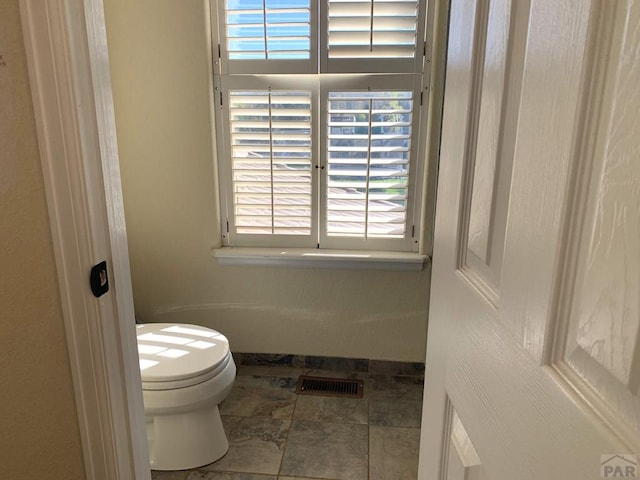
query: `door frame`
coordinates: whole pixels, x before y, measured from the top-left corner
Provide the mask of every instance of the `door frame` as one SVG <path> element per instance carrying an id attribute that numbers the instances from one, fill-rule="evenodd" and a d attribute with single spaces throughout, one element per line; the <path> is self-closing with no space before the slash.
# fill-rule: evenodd
<path id="1" fill-rule="evenodd" d="M 87 479 L 150 479 L 141 385 L 135 336 L 134 312 L 120 178 L 103 6 L 102 0 L 20 0 L 20 10 L 41 161 L 44 179 L 72 379 L 86 475 Z M 102 261 L 107 260 L 110 292 L 98 299 L 91 294 L 88 283 L 90 267 Z"/>
<path id="2" fill-rule="evenodd" d="M 117 480 L 121 479 L 150 480 L 149 462 L 135 330 L 134 311 L 109 65 L 103 0 L 19 0 L 21 18 L 52 237 L 86 475 L 88 479 Z M 429 13 L 431 51 L 440 53 L 431 57 L 431 82 L 428 93 L 428 109 L 432 119 L 428 133 L 429 156 L 439 155 L 439 140 L 434 137 L 440 130 L 445 75 L 449 0 L 430 0 Z M 110 292 L 97 300 L 88 289 L 89 268 L 103 260 L 108 260 Z M 428 173 L 428 187 L 435 191 L 438 167 L 432 163 Z M 435 212 L 435 200 L 424 199 L 426 212 Z M 432 228 L 434 218 L 429 216 L 423 224 L 424 229 Z M 427 237 L 427 250 L 431 252 L 432 238 Z M 420 459 L 424 458 L 424 448 L 421 444 Z"/>

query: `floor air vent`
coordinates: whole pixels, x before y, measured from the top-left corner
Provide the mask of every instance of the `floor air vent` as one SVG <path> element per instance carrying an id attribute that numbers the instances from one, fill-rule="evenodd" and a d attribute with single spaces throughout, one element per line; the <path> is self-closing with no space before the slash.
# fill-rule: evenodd
<path id="1" fill-rule="evenodd" d="M 363 398 L 363 380 L 341 379 L 300 375 L 296 387 L 295 393 L 305 395 L 312 395 L 333 396 L 351 398 Z"/>

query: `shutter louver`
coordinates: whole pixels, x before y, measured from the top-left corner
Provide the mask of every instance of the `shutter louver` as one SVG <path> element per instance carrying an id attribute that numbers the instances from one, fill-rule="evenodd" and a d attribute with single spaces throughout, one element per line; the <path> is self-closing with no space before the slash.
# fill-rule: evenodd
<path id="1" fill-rule="evenodd" d="M 311 19 L 311 10 L 309 0 L 226 0 L 225 7 L 225 16 L 228 60 L 251 60 L 310 59 Z"/>
<path id="2" fill-rule="evenodd" d="M 328 97 L 327 220 L 327 235 L 365 238 L 401 238 L 405 236 L 406 225 L 413 100 L 412 91 L 385 91 L 381 92 L 330 92 Z"/>
<path id="3" fill-rule="evenodd" d="M 413 58 L 416 53 L 418 5 L 418 0 L 328 0 L 328 58 Z"/>
<path id="4" fill-rule="evenodd" d="M 311 134 L 311 92 L 306 92 L 264 91 L 230 91 L 229 100 L 234 207 L 235 213 L 235 234 L 298 235 L 311 235 L 311 179 L 312 175 Z"/>

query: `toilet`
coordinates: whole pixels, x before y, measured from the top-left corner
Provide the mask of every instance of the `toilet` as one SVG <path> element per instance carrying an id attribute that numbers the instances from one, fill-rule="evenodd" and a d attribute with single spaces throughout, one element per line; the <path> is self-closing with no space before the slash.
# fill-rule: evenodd
<path id="1" fill-rule="evenodd" d="M 151 470 L 180 470 L 194 468 L 209 464 L 221 458 L 227 451 L 229 446 L 221 421 L 218 406 L 231 390 L 236 375 L 236 367 L 231 354 L 227 338 L 217 331 L 196 325 L 156 323 L 137 325 L 137 338 Z"/>

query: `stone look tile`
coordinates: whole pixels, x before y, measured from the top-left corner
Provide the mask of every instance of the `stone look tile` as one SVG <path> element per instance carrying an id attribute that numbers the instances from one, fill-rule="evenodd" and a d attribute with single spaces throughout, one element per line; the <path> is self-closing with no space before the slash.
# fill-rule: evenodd
<path id="1" fill-rule="evenodd" d="M 395 399 L 402 398 L 422 401 L 423 389 L 423 380 L 419 377 L 400 376 L 370 375 L 371 385 L 371 394 L 380 399 Z"/>
<path id="2" fill-rule="evenodd" d="M 368 424 L 368 397 L 365 392 L 364 398 L 360 399 L 345 398 L 324 396 L 300 395 L 297 400 L 293 418 L 296 420 L 302 420 L 324 422 L 358 424 Z"/>
<path id="3" fill-rule="evenodd" d="M 308 477 L 294 477 L 284 476 L 280 476 L 279 475 L 278 480 L 318 480 L 316 479 L 312 479 Z M 336 479 L 327 479 L 323 478 L 322 480 L 338 480 Z"/>
<path id="4" fill-rule="evenodd" d="M 391 361 L 371 360 L 369 363 L 369 373 L 373 375 L 379 375 L 377 374 L 388 375 L 417 376 L 424 376 L 425 367 L 424 363 L 402 362 Z"/>
<path id="5" fill-rule="evenodd" d="M 152 480 L 184 480 L 188 473 L 187 471 L 158 471 L 152 470 L 151 473 Z"/>
<path id="6" fill-rule="evenodd" d="M 220 415 L 229 415 L 249 417 L 264 416 L 282 419 L 288 419 L 292 416 L 297 396 L 294 392 L 296 382 L 295 378 L 250 376 L 240 375 L 236 377 L 234 385 L 230 393 L 220 406 Z"/>
<path id="7" fill-rule="evenodd" d="M 368 475 L 367 469 L 368 461 L 368 426 L 361 425 L 321 423 L 301 421 L 293 422 L 281 468 L 281 474 L 285 476 L 304 477 L 343 480 L 366 480 Z"/>
<path id="8" fill-rule="evenodd" d="M 372 375 L 370 385 L 370 411 L 369 421 L 372 425 L 420 428 L 422 405 L 423 381 L 420 377 L 383 376 Z"/>
<path id="9" fill-rule="evenodd" d="M 305 369 L 301 367 L 294 367 L 286 365 L 239 365 L 237 368 L 237 375 L 266 376 L 271 376 L 295 378 L 305 373 Z"/>
<path id="10" fill-rule="evenodd" d="M 368 372 L 369 365 L 369 361 L 365 359 L 357 359 L 347 358 L 331 357 L 307 356 L 305 360 L 305 367 L 308 369 L 316 369 L 349 372 Z"/>
<path id="11" fill-rule="evenodd" d="M 198 471 L 193 471 L 188 475 L 186 480 L 277 480 L 275 476 L 248 473 L 226 472 L 216 472 L 197 470 Z"/>
<path id="12" fill-rule="evenodd" d="M 346 379 L 356 379 L 363 380 L 366 384 L 369 379 L 369 375 L 365 372 L 343 371 L 338 371 L 323 369 L 310 369 L 306 371 L 305 375 L 323 377 Z"/>
<path id="13" fill-rule="evenodd" d="M 416 428 L 403 428 L 370 426 L 370 461 L 369 480 L 417 480 L 419 447 L 420 430 Z"/>
<path id="14" fill-rule="evenodd" d="M 242 353 L 242 365 L 276 365 L 296 367 L 300 368 L 304 367 L 305 360 L 304 356 L 288 354 L 270 354 L 248 353 Z"/>
<path id="15" fill-rule="evenodd" d="M 223 422 L 230 444 L 229 452 L 217 462 L 194 470 L 173 472 L 152 471 L 152 480 L 416 480 L 424 370 L 424 364 L 416 363 L 289 355 L 234 353 L 238 369 L 236 381 L 231 393 L 221 406 Z M 297 377 L 302 374 L 325 377 L 361 379 L 365 382 L 365 397 L 361 399 L 315 396 L 298 396 L 293 393 Z"/>
<path id="16" fill-rule="evenodd" d="M 200 469 L 205 471 L 242 472 L 269 474 L 277 474 L 282 458 L 285 443 L 290 422 L 286 421 L 262 417 L 236 417 L 222 416 L 223 424 L 230 446 L 226 455 L 219 460 L 207 466 Z"/>

